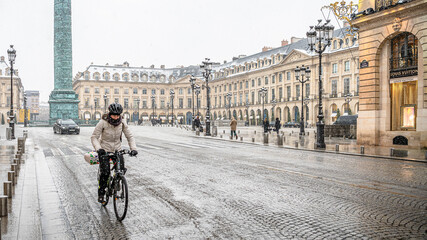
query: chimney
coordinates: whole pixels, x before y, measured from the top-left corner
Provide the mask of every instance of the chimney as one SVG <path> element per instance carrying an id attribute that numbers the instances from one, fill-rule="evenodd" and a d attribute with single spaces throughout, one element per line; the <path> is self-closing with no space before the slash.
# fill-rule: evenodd
<path id="1" fill-rule="evenodd" d="M 0 59 L 0 61 L 4 61 L 3 62 L 5 61 L 5 57 L 3 56 L 1 56 Z"/>
<path id="2" fill-rule="evenodd" d="M 165 65 L 161 65 L 160 67 L 161 69 L 165 69 Z"/>
<path id="3" fill-rule="evenodd" d="M 288 40 L 283 40 L 282 39 L 281 44 L 282 47 L 288 45 L 289 44 Z"/>
<path id="4" fill-rule="evenodd" d="M 262 48 L 262 52 L 264 52 L 272 49 L 272 47 L 268 47 L 265 46 Z"/>
<path id="5" fill-rule="evenodd" d="M 227 63 L 226 59 L 225 61 L 224 59 L 224 64 Z"/>
<path id="6" fill-rule="evenodd" d="M 149 67 L 153 69 L 155 66 L 154 64 Z"/>
<path id="7" fill-rule="evenodd" d="M 239 58 L 237 57 L 233 57 L 232 60 L 233 61 L 237 60 Z"/>

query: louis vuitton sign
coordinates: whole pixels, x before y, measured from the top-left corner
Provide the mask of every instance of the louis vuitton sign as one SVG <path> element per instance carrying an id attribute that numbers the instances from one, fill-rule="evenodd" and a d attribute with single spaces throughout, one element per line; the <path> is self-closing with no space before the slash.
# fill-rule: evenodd
<path id="1" fill-rule="evenodd" d="M 418 69 L 404 69 L 406 70 L 401 70 L 390 72 L 390 78 L 397 78 L 411 76 L 418 75 Z"/>

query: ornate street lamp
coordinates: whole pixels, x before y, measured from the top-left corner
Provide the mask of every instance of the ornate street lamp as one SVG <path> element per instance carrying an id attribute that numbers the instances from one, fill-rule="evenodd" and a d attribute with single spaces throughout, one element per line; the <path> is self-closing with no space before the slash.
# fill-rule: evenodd
<path id="1" fill-rule="evenodd" d="M 272 105 L 272 121 L 274 121 L 275 113 L 275 107 L 277 103 L 277 101 L 278 100 L 274 99 L 271 101 Z"/>
<path id="2" fill-rule="evenodd" d="M 16 55 L 16 51 L 13 47 L 13 45 L 10 45 L 10 49 L 7 50 L 8 55 L 10 64 L 11 87 L 10 109 L 9 120 L 10 118 L 9 124 L 10 129 L 11 127 L 11 139 L 15 139 L 15 130 L 14 121 L 13 102 L 13 65 L 15 61 Z"/>
<path id="3" fill-rule="evenodd" d="M 209 58 L 205 58 L 205 61 L 202 61 L 201 69 L 204 70 L 203 75 L 205 79 L 206 85 L 207 104 L 206 119 L 206 136 L 211 136 L 210 131 L 210 88 L 208 84 L 210 76 L 211 76 L 212 68 L 212 63 Z"/>
<path id="4" fill-rule="evenodd" d="M 231 103 L 232 93 L 230 92 L 229 91 L 226 95 L 226 97 L 229 103 L 227 106 L 229 115 L 229 119 L 231 119 L 231 113 L 230 109 L 231 107 Z"/>
<path id="5" fill-rule="evenodd" d="M 353 98 L 352 94 L 349 93 L 345 95 L 345 99 L 347 110 L 347 115 L 350 111 L 350 106 L 349 104 L 352 100 L 352 96 Z"/>
<path id="6" fill-rule="evenodd" d="M 196 102 L 197 109 L 196 111 L 196 115 L 199 116 L 199 101 L 198 97 L 201 92 L 201 89 L 199 85 L 195 85 Z"/>
<path id="7" fill-rule="evenodd" d="M 326 23 L 322 24 L 322 20 L 318 20 L 318 24 L 314 27 L 310 25 L 310 30 L 306 33 L 309 47 L 311 51 L 315 51 L 319 56 L 319 110 L 318 115 L 317 130 L 316 147 L 322 149 L 326 148 L 324 137 L 324 121 L 322 99 L 322 91 L 323 87 L 322 82 L 322 67 L 321 62 L 322 58 L 322 54 L 325 50 L 327 46 L 330 46 L 332 38 L 333 38 L 334 26 L 330 24 L 330 20 L 326 20 Z"/>
<path id="8" fill-rule="evenodd" d="M 304 84 L 310 80 L 310 77 L 311 71 L 308 66 L 307 68 L 302 65 L 301 68 L 297 66 L 295 70 L 295 76 L 297 80 L 301 83 L 301 114 L 300 131 L 300 135 L 305 135 L 304 113 L 304 107 L 303 109 L 304 103 Z"/>
<path id="9" fill-rule="evenodd" d="M 136 101 L 137 105 L 137 108 L 138 112 L 137 110 L 138 114 L 138 124 L 139 126 L 140 118 L 140 111 L 139 110 L 140 100 L 139 97 Z"/>
<path id="10" fill-rule="evenodd" d="M 172 124 L 171 124 L 173 127 L 174 117 L 173 111 L 174 107 L 174 104 L 173 104 L 175 92 L 174 92 L 172 88 L 170 91 L 171 104 L 172 112 Z"/>
<path id="11" fill-rule="evenodd" d="M 248 110 L 250 105 L 249 101 L 246 101 L 245 105 L 246 111 L 246 116 L 248 124 L 249 127 L 249 111 Z"/>
<path id="12" fill-rule="evenodd" d="M 24 127 L 27 127 L 27 120 L 28 122 L 27 113 L 27 97 L 25 91 L 24 93 Z"/>
<path id="13" fill-rule="evenodd" d="M 155 111 L 154 113 L 155 107 L 155 98 L 157 98 L 153 95 L 151 96 L 152 102 L 152 110 L 153 108 L 152 119 L 151 120 L 155 119 L 154 118 Z"/>
<path id="14" fill-rule="evenodd" d="M 262 98 L 262 118 L 261 122 L 263 122 L 265 118 L 265 111 L 264 107 L 265 101 L 265 97 L 267 93 L 267 89 L 264 87 L 262 87 L 259 91 L 260 94 Z"/>
<path id="15" fill-rule="evenodd" d="M 98 120 L 96 118 L 96 111 L 98 103 L 98 99 L 95 98 L 94 101 L 94 111 L 95 109 L 94 116 L 94 120 Z"/>
<path id="16" fill-rule="evenodd" d="M 192 130 L 195 131 L 195 122 L 194 124 L 195 117 L 194 113 L 195 109 L 194 100 L 194 91 L 196 78 L 192 76 L 189 81 L 190 81 L 190 83 L 192 91 Z"/>
<path id="17" fill-rule="evenodd" d="M 106 113 L 107 105 L 107 94 L 104 94 L 104 113 Z"/>

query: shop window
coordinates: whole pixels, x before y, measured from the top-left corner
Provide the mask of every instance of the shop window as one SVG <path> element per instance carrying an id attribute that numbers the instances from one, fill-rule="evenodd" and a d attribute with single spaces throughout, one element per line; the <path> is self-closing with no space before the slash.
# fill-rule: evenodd
<path id="1" fill-rule="evenodd" d="M 391 50 L 390 67 L 391 65 L 390 74 L 391 78 L 410 76 L 418 74 L 417 68 L 418 60 L 418 39 L 413 35 L 409 33 L 402 33 L 391 40 Z"/>

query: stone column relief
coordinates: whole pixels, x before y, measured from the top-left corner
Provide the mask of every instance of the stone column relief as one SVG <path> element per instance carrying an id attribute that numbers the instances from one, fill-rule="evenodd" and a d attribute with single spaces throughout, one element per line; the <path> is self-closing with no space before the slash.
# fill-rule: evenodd
<path id="1" fill-rule="evenodd" d="M 78 105 L 79 101 L 77 96 L 72 87 L 72 50 L 71 7 L 71 0 L 55 0 L 54 3 L 54 89 L 51 93 L 49 98 L 50 110 L 50 121 L 52 122 L 58 119 L 71 119 L 78 120 Z"/>

